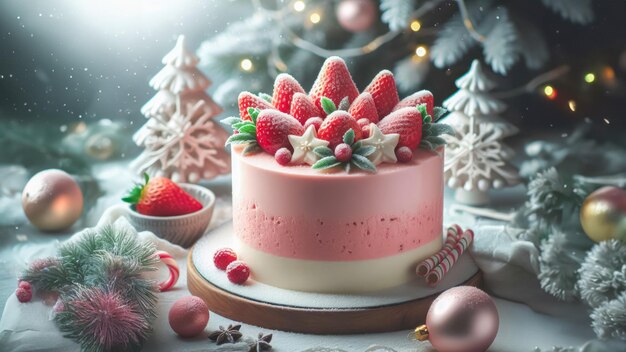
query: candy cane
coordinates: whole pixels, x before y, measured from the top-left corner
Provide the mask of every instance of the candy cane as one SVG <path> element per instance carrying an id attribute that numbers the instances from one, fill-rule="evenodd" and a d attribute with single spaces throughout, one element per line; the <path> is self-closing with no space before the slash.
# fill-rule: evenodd
<path id="1" fill-rule="evenodd" d="M 443 279 L 443 278 L 456 262 L 461 255 L 465 252 L 474 239 L 474 235 L 473 231 L 468 229 L 464 232 L 459 240 L 455 246 L 450 250 L 448 255 L 431 271 L 426 275 L 426 280 L 427 284 L 434 286 Z"/>
<path id="2" fill-rule="evenodd" d="M 164 264 L 168 267 L 169 271 L 169 278 L 165 281 L 159 283 L 158 285 L 161 292 L 168 290 L 175 285 L 178 280 L 179 276 L 179 268 L 177 263 L 175 259 L 168 253 L 160 250 L 155 253 Z"/>
<path id="3" fill-rule="evenodd" d="M 463 232 L 460 226 L 456 224 L 452 224 L 447 230 L 446 240 L 442 249 L 430 257 L 426 259 L 419 263 L 416 269 L 417 275 L 424 277 L 442 261 L 448 254 L 451 249 L 455 246 Z"/>

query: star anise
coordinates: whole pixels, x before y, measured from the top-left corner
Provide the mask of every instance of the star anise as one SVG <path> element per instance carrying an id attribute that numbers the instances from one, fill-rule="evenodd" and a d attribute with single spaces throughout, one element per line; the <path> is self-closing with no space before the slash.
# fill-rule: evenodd
<path id="1" fill-rule="evenodd" d="M 213 341 L 220 345 L 224 343 L 234 343 L 243 336 L 240 331 L 241 325 L 230 325 L 226 328 L 222 327 L 224 326 L 219 326 L 219 330 L 214 331 L 209 334 L 208 338 Z"/>
<path id="2" fill-rule="evenodd" d="M 273 348 L 270 344 L 270 343 L 272 339 L 272 334 L 264 335 L 263 333 L 259 333 L 257 340 L 251 346 L 249 352 L 258 352 L 269 351 Z"/>

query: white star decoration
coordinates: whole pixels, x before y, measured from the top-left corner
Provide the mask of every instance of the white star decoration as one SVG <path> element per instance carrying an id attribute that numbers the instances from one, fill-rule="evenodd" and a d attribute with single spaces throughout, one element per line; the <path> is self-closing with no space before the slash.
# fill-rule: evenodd
<path id="1" fill-rule="evenodd" d="M 362 140 L 362 145 L 375 147 L 376 151 L 367 158 L 375 165 L 385 162 L 386 163 L 396 163 L 397 159 L 395 153 L 395 148 L 399 141 L 399 134 L 394 133 L 386 135 L 382 133 L 376 124 L 372 123 L 370 126 L 370 136 L 366 139 Z"/>
<path id="2" fill-rule="evenodd" d="M 302 136 L 289 135 L 288 138 L 294 150 L 290 163 L 299 164 L 305 163 L 311 165 L 315 164 L 320 159 L 313 151 L 313 149 L 320 146 L 324 147 L 328 146 L 329 142 L 318 138 L 316 132 L 315 127 L 311 124 L 307 129 Z"/>

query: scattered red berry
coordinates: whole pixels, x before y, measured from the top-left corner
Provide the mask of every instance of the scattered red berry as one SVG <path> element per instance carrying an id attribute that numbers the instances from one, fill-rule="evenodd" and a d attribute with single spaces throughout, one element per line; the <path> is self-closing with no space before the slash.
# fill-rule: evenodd
<path id="1" fill-rule="evenodd" d="M 138 185 L 131 190 L 127 196 L 121 200 L 133 204 L 136 211 L 141 214 L 152 216 L 174 216 L 183 215 L 195 212 L 203 208 L 203 205 L 192 196 L 186 192 L 170 179 L 163 177 L 156 177 L 150 180 L 146 175 L 145 185 Z"/>
<path id="2" fill-rule="evenodd" d="M 434 105 L 434 100 L 433 95 L 430 91 L 426 90 L 421 90 L 401 100 L 392 110 L 395 111 L 405 107 L 416 107 L 421 104 L 426 104 L 426 107 L 428 114 L 433 115 Z"/>
<path id="3" fill-rule="evenodd" d="M 396 149 L 395 152 L 396 157 L 399 162 L 404 163 L 409 162 L 413 157 L 413 153 L 411 149 L 405 146 L 403 146 Z"/>
<path id="4" fill-rule="evenodd" d="M 260 110 L 269 109 L 273 109 L 272 105 L 263 99 L 249 92 L 244 92 L 239 93 L 238 100 L 238 104 L 240 116 L 242 120 L 246 120 L 251 121 L 251 118 L 248 112 L 248 107 L 257 108 Z"/>
<path id="5" fill-rule="evenodd" d="M 33 291 L 22 288 L 17 288 L 15 292 L 15 294 L 19 302 L 24 303 L 31 301 L 32 297 L 32 292 Z"/>
<path id="6" fill-rule="evenodd" d="M 342 143 L 337 145 L 334 152 L 335 154 L 335 158 L 340 162 L 349 162 L 352 157 L 352 151 L 351 146 L 345 143 Z"/>
<path id="7" fill-rule="evenodd" d="M 306 121 L 304 125 L 304 130 L 306 131 L 310 125 L 316 126 L 315 127 L 316 131 L 320 131 L 319 130 L 323 122 L 323 119 L 320 117 L 312 117 L 307 120 Z"/>
<path id="8" fill-rule="evenodd" d="M 318 132 L 318 138 L 329 141 L 329 148 L 334 148 L 339 144 L 343 142 L 343 135 L 351 128 L 355 133 L 355 141 L 362 139 L 362 132 L 356 120 L 345 111 L 338 110 L 330 114 L 323 122 Z"/>
<path id="9" fill-rule="evenodd" d="M 302 93 L 295 93 L 291 102 L 290 110 L 288 112 L 302 124 L 305 125 L 306 121 L 310 120 L 311 118 L 320 116 L 321 114 L 320 110 L 315 105 L 312 99 L 308 96 Z"/>
<path id="10" fill-rule="evenodd" d="M 23 289 L 31 291 L 32 289 L 32 287 L 30 283 L 26 281 L 20 280 L 18 284 L 18 288 L 23 288 Z"/>
<path id="11" fill-rule="evenodd" d="M 325 117 L 326 113 L 322 110 L 320 99 L 326 97 L 332 100 L 336 106 L 339 106 L 341 100 L 347 96 L 350 102 L 353 102 L 359 94 L 358 90 L 353 80 L 343 59 L 335 56 L 327 59 L 324 63 L 315 82 L 314 83 L 309 95 L 312 99 L 320 111 L 321 117 Z"/>
<path id="12" fill-rule="evenodd" d="M 223 248 L 216 251 L 213 257 L 213 261 L 216 267 L 221 270 L 226 270 L 229 264 L 237 260 L 237 255 L 232 248 Z"/>
<path id="13" fill-rule="evenodd" d="M 272 101 L 272 105 L 277 109 L 282 112 L 286 113 L 290 113 L 290 109 L 295 92 L 296 93 L 304 93 L 304 90 L 295 78 L 288 74 L 282 73 L 277 76 L 275 80 Z"/>
<path id="14" fill-rule="evenodd" d="M 399 102 L 399 98 L 393 74 L 387 70 L 383 70 L 377 74 L 371 83 L 365 88 L 364 92 L 368 92 L 372 95 L 378 114 L 379 119 L 382 120 L 390 113 L 395 105 Z"/>
<path id="15" fill-rule="evenodd" d="M 359 120 L 363 119 L 367 119 L 371 122 L 376 123 L 379 121 L 379 117 L 374 100 L 371 94 L 367 92 L 362 92 L 351 105 L 348 111 L 355 119 Z"/>
<path id="16" fill-rule="evenodd" d="M 414 151 L 420 144 L 422 135 L 422 118 L 420 112 L 414 107 L 406 107 L 398 110 L 392 113 L 378 123 L 378 125 L 382 133 L 386 134 L 397 133 L 400 135 L 398 146 L 399 147 L 405 146 Z"/>
<path id="17" fill-rule="evenodd" d="M 284 166 L 288 165 L 289 164 L 291 160 L 292 154 L 290 150 L 286 148 L 282 148 L 277 151 L 275 155 L 275 159 L 279 165 Z"/>
<path id="18" fill-rule="evenodd" d="M 298 120 L 287 114 L 272 109 L 272 110 L 262 110 L 257 118 L 256 131 L 257 129 L 257 143 L 263 150 L 271 155 L 275 155 L 276 151 L 281 148 L 291 148 L 288 138 L 289 135 L 294 135 L 301 136 L 304 131 L 303 127 Z"/>
<path id="19" fill-rule="evenodd" d="M 242 261 L 238 260 L 229 264 L 226 269 L 226 273 L 229 280 L 233 283 L 238 284 L 242 284 L 249 278 L 250 274 L 250 269 L 246 263 Z"/>

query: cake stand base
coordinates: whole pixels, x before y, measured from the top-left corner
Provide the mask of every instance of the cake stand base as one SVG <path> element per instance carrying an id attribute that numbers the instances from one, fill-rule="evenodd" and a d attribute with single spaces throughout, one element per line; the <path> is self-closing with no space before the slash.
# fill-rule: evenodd
<path id="1" fill-rule="evenodd" d="M 355 295 L 327 294 L 293 291 L 274 287 L 250 280 L 244 285 L 234 285 L 227 280 L 224 272 L 216 269 L 212 263 L 212 256 L 216 249 L 232 245 L 232 223 L 229 223 L 202 237 L 189 253 L 187 267 L 187 282 L 189 291 L 204 300 L 212 312 L 234 320 L 269 329 L 314 334 L 350 334 L 383 332 L 413 329 L 424 322 L 429 307 L 439 293 L 453 286 L 466 285 L 480 287 L 482 283 L 482 275 L 469 256 L 463 255 L 446 277 L 436 288 L 429 288 L 420 279 L 397 288 Z"/>

